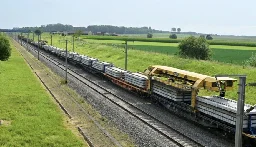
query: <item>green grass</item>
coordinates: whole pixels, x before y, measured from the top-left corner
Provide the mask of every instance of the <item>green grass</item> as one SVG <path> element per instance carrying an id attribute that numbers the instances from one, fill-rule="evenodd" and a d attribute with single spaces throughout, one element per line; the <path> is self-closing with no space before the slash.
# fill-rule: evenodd
<path id="1" fill-rule="evenodd" d="M 153 65 L 163 65 L 191 71 L 212 76 L 218 74 L 246 74 L 248 83 L 256 82 L 256 68 L 239 66 L 239 65 L 230 64 L 213 61 L 202 61 L 190 59 L 184 59 L 177 56 L 169 55 L 168 56 L 164 54 L 145 51 L 143 50 L 128 50 L 128 70 L 135 72 L 140 71 L 138 72 L 143 72 L 148 66 Z M 94 42 L 90 42 L 90 41 L 85 44 L 76 43 L 75 51 L 89 56 L 97 58 L 103 61 L 107 61 L 113 63 L 118 67 L 124 68 L 124 49 L 121 47 L 114 47 L 109 45 L 108 42 L 106 44 L 98 43 L 94 40 Z M 249 85 L 246 89 L 246 103 L 256 104 L 256 98 L 255 100 L 256 91 L 256 87 L 249 87 Z M 234 99 L 237 99 L 237 86 L 235 83 L 235 87 L 233 91 L 227 92 L 227 97 Z M 56 46 L 64 48 L 66 44 L 60 42 L 55 38 L 53 44 Z M 225 51 L 232 51 L 223 55 L 227 55 L 235 51 L 232 49 L 225 49 Z M 72 45 L 73 44 L 69 43 L 68 48 L 70 50 L 72 49 Z M 208 93 L 204 92 L 200 94 L 218 94 L 216 93 Z M 241 49 L 241 53 L 245 51 Z M 153 46 L 153 43 L 148 46 Z M 221 50 L 220 48 L 215 50 Z"/>
<path id="2" fill-rule="evenodd" d="M 0 120 L 4 120 L 4 122 L 4 124 L 0 126 L 0 146 L 44 146 L 83 146 L 82 141 L 72 133 L 64 122 L 63 114 L 56 104 L 54 104 L 50 96 L 42 86 L 18 52 L 12 45 L 12 55 L 9 60 L 4 62 L 0 61 L 0 84 L 1 82 L 0 91 L 1 98 L 0 103 Z"/>

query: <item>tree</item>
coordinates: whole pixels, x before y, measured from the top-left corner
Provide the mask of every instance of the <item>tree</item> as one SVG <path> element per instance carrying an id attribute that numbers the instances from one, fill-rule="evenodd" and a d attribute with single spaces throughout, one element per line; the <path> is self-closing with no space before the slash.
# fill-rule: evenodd
<path id="1" fill-rule="evenodd" d="M 6 39 L 8 38 L 0 34 L 0 59 L 1 61 L 5 61 L 8 60 L 11 55 L 11 49 L 9 41 L 10 40 Z"/>
<path id="2" fill-rule="evenodd" d="M 39 42 L 41 39 L 41 37 L 40 37 L 42 33 L 42 31 L 38 29 L 37 30 L 36 29 L 34 33 L 38 36 L 38 45 L 40 46 Z M 38 54 L 38 60 L 39 58 L 39 52 Z"/>
<path id="3" fill-rule="evenodd" d="M 153 34 L 152 33 L 148 33 L 147 36 L 147 38 L 152 38 L 153 36 Z"/>
<path id="4" fill-rule="evenodd" d="M 206 40 L 206 39 L 201 37 L 197 38 L 193 36 L 186 38 L 180 42 L 179 47 L 178 45 L 179 50 L 179 54 L 183 57 L 195 58 L 197 59 L 206 60 L 210 59 L 212 53 L 210 47 L 209 49 L 209 45 Z"/>
<path id="5" fill-rule="evenodd" d="M 177 35 L 175 34 L 170 34 L 169 38 L 173 39 L 177 39 Z"/>
<path id="6" fill-rule="evenodd" d="M 34 33 L 38 36 L 38 43 L 39 41 L 39 36 L 41 36 L 42 32 L 41 30 L 37 29 L 37 31 L 36 29 Z"/>
<path id="7" fill-rule="evenodd" d="M 178 33 L 180 33 L 181 32 L 181 28 L 177 28 Z"/>
<path id="8" fill-rule="evenodd" d="M 42 34 L 42 31 L 38 29 L 33 32 L 38 36 Z"/>
<path id="9" fill-rule="evenodd" d="M 176 32 L 176 28 L 172 28 L 172 32 Z"/>
<path id="10" fill-rule="evenodd" d="M 206 38 L 208 40 L 213 40 L 212 36 L 211 35 L 207 35 Z"/>
<path id="11" fill-rule="evenodd" d="M 74 34 L 75 37 L 80 37 L 81 36 L 83 32 L 81 30 L 77 30 Z"/>
<path id="12" fill-rule="evenodd" d="M 152 29 L 153 28 L 149 27 L 149 32 L 152 33 Z"/>

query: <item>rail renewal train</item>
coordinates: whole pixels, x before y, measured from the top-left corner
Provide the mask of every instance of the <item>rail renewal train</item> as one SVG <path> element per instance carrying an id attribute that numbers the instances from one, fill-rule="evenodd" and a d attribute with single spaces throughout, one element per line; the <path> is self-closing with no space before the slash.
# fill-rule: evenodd
<path id="1" fill-rule="evenodd" d="M 107 62 L 103 62 L 95 58 L 73 52 L 67 52 L 67 60 L 95 73 L 102 75 L 114 83 L 124 88 L 129 90 L 151 98 L 160 103 L 168 109 L 176 114 L 196 123 L 206 126 L 209 128 L 216 128 L 228 134 L 234 134 L 235 130 L 237 106 L 237 101 L 232 100 L 225 98 L 225 92 L 232 89 L 234 84 L 238 80 L 227 77 L 220 77 L 218 78 L 187 71 L 171 67 L 157 65 L 151 66 L 142 73 L 135 73 L 116 67 L 112 64 Z M 243 131 L 244 143 L 249 146 L 256 146 L 256 141 L 255 137 L 256 129 L 256 109 L 255 107 L 246 103 L 244 109 Z M 65 59 L 66 53 L 64 49 L 48 45 L 43 42 L 34 42 L 28 38 L 28 40 L 22 36 L 19 36 L 20 39 L 60 58 Z M 213 91 L 220 92 L 220 96 L 198 96 L 199 89 L 205 89 Z"/>

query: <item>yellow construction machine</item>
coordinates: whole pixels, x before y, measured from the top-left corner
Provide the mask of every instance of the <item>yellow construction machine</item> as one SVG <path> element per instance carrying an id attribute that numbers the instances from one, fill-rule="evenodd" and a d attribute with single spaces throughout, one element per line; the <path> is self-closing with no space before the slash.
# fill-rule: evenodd
<path id="1" fill-rule="evenodd" d="M 150 66 L 145 72 L 145 74 L 149 76 L 150 79 L 155 80 L 178 89 L 186 91 L 191 91 L 191 106 L 194 110 L 195 109 L 196 103 L 196 97 L 199 91 L 199 89 L 203 88 L 209 90 L 217 92 L 220 92 L 220 96 L 224 98 L 226 90 L 231 90 L 233 87 L 233 83 L 238 80 L 232 78 L 226 77 L 219 77 L 217 78 L 192 72 L 186 71 L 187 70 L 182 70 L 175 68 L 164 66 L 154 65 L 156 66 Z M 151 83 L 148 84 L 148 89 L 150 89 L 150 87 Z M 151 80 L 148 82 L 152 82 Z"/>

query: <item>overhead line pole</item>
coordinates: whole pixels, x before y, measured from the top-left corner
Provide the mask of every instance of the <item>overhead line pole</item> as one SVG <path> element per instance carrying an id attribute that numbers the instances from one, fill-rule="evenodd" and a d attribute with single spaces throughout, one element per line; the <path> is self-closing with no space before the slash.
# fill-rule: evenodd
<path id="1" fill-rule="evenodd" d="M 66 40 L 66 49 L 65 53 L 66 51 L 65 64 L 65 83 L 67 83 L 67 51 L 68 47 L 67 49 L 68 40 Z"/>
<path id="2" fill-rule="evenodd" d="M 74 34 L 73 37 L 73 53 L 74 51 L 74 42 L 75 44 L 74 38 Z"/>
<path id="3" fill-rule="evenodd" d="M 237 105 L 237 110 L 236 127 L 235 143 L 235 147 L 242 147 L 242 140 L 243 124 L 244 109 L 245 95 L 245 90 L 246 80 L 246 76 L 243 76 L 239 77 L 239 93 L 238 91 L 239 97 Z"/>
<path id="4" fill-rule="evenodd" d="M 38 36 L 38 61 L 39 59 L 39 34 Z"/>
<path id="5" fill-rule="evenodd" d="M 21 31 L 21 36 L 20 39 L 21 37 L 20 41 L 22 47 L 22 37 L 23 33 Z"/>
<path id="6" fill-rule="evenodd" d="M 29 33 L 27 35 L 27 48 L 28 50 L 28 45 Z"/>
<path id="7" fill-rule="evenodd" d="M 242 141 L 243 125 L 244 111 L 245 95 L 246 77 L 246 75 L 217 75 L 214 77 L 239 77 L 239 82 L 238 87 L 239 85 L 238 94 L 237 108 L 236 119 L 236 124 L 235 141 L 235 147 L 242 147 Z"/>
<path id="8" fill-rule="evenodd" d="M 128 52 L 127 50 L 128 46 L 127 41 L 125 41 L 125 70 L 127 70 L 127 60 L 128 56 L 127 58 L 128 54 L 127 56 Z"/>
<path id="9" fill-rule="evenodd" d="M 52 45 L 52 33 L 51 35 L 51 47 Z"/>

